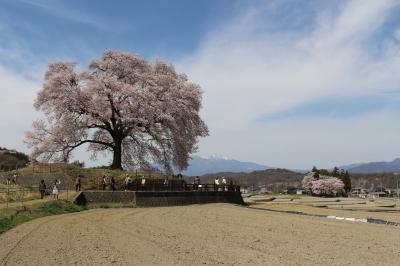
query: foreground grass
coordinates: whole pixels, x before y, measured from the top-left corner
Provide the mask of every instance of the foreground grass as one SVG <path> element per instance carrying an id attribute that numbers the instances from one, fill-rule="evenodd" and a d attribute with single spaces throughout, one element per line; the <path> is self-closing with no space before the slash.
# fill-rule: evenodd
<path id="1" fill-rule="evenodd" d="M 32 192 L 32 197 L 28 198 L 25 192 L 25 195 L 22 202 L 20 199 L 13 201 L 11 197 L 10 201 L 8 205 L 10 209 L 14 209 L 23 206 L 31 207 L 32 205 L 36 205 L 36 206 L 41 203 L 43 204 L 44 203 L 50 201 L 54 201 L 53 196 L 49 195 L 50 196 L 46 196 L 42 199 L 40 199 L 40 194 L 37 192 Z M 58 195 L 60 200 L 65 200 L 70 201 L 75 197 L 77 193 L 74 191 L 70 192 L 62 192 Z M 7 206 L 6 201 L 7 200 L 2 200 L 1 195 L 0 197 L 0 217 L 1 219 L 1 214 L 6 207 Z"/>
<path id="2" fill-rule="evenodd" d="M 71 202 L 64 200 L 54 200 L 27 207 L 28 206 L 4 210 L 6 209 L 1 209 L 0 220 L 0 234 L 18 225 L 31 220 L 42 217 L 53 215 L 78 212 L 89 209 L 85 206 L 80 206 L 76 205 Z"/>

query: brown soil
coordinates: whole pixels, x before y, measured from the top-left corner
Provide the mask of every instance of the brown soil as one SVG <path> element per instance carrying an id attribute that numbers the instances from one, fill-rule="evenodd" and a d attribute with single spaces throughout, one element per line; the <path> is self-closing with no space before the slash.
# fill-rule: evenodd
<path id="1" fill-rule="evenodd" d="M 179 207 L 107 209 L 92 210 L 79 213 L 42 218 L 21 225 L 1 235 L 0 261 L 2 265 L 181 265 L 364 265 L 398 265 L 400 256 L 400 228 L 391 226 L 357 223 L 271 212 L 224 204 L 210 204 Z"/>
<path id="2" fill-rule="evenodd" d="M 292 211 L 301 212 L 309 214 L 330 215 L 353 218 L 365 218 L 382 219 L 388 221 L 400 223 L 400 202 L 398 199 L 388 198 L 383 198 L 372 201 L 368 199 L 348 198 L 327 198 L 309 197 L 289 198 L 278 195 L 275 200 L 267 202 L 257 202 L 257 200 L 264 200 L 272 197 L 270 196 L 258 196 L 245 199 L 248 202 L 253 206 L 260 208 L 264 208 L 282 211 Z M 385 206 L 392 206 L 390 207 L 383 207 Z"/>

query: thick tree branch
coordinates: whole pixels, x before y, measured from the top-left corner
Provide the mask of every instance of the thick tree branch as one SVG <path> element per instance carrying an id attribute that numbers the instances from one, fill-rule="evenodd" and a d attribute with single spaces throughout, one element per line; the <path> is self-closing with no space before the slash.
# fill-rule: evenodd
<path id="1" fill-rule="evenodd" d="M 83 140 L 76 144 L 71 146 L 71 145 L 66 146 L 71 149 L 71 150 L 76 148 L 84 144 L 89 143 L 93 143 L 102 145 L 107 146 L 111 148 L 114 148 L 114 145 L 113 144 L 101 141 L 91 140 Z"/>

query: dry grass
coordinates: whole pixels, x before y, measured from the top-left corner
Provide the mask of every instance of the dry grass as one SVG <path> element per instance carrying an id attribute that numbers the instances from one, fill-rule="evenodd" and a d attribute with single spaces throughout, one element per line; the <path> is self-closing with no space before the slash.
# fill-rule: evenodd
<path id="1" fill-rule="evenodd" d="M 40 197 L 39 193 L 38 193 L 31 188 L 25 188 L 21 186 L 17 185 L 10 185 L 8 186 L 4 184 L 0 184 L 0 204 L 5 203 L 8 199 L 8 202 L 15 202 L 28 201 L 40 198 Z"/>
<path id="2" fill-rule="evenodd" d="M 26 196 L 23 201 L 19 200 L 9 201 L 8 207 L 11 208 L 17 208 L 21 206 L 30 206 L 54 200 L 52 195 L 45 196 L 44 199 L 40 199 L 40 196 L 38 192 L 31 192 L 28 194 L 24 194 L 28 196 Z M 61 192 L 59 195 L 59 199 L 62 200 L 71 200 L 75 197 L 76 193 L 75 191 L 70 191 L 68 192 Z M 3 201 L 0 201 L 0 215 L 4 208 L 5 209 L 7 205 L 6 202 L 6 198 L 3 198 Z"/>

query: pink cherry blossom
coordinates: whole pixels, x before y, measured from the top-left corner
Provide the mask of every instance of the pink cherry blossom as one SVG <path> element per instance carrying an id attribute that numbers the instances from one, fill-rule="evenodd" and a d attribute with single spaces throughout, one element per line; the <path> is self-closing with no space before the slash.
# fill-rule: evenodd
<path id="1" fill-rule="evenodd" d="M 317 195 L 334 196 L 336 196 L 342 192 L 343 192 L 344 187 L 344 183 L 339 179 L 335 177 L 329 177 L 322 179 L 316 180 L 312 182 L 312 192 Z"/>
<path id="2" fill-rule="evenodd" d="M 315 173 L 311 172 L 304 176 L 302 183 L 303 188 L 307 190 L 316 195 L 325 196 L 335 196 L 343 192 L 344 187 L 344 183 L 339 179 L 335 177 L 321 175 L 317 181 L 314 177 L 314 174 Z"/>
<path id="3" fill-rule="evenodd" d="M 208 128 L 198 114 L 201 107 L 202 94 L 200 86 L 189 81 L 186 75 L 177 73 L 172 65 L 167 64 L 160 60 L 151 63 L 134 54 L 115 51 L 105 51 L 100 60 L 94 60 L 90 63 L 88 71 L 76 72 L 76 63 L 66 62 L 57 62 L 50 64 L 46 73 L 43 88 L 38 94 L 34 106 L 45 114 L 45 119 L 33 122 L 33 130 L 26 133 L 26 141 L 32 149 L 32 157 L 45 161 L 69 160 L 72 150 L 84 144 L 89 144 L 88 149 L 94 157 L 100 152 L 113 152 L 112 168 L 148 166 L 155 163 L 163 166 L 167 170 L 171 170 L 173 166 L 184 170 L 188 165 L 189 155 L 196 151 L 198 138 L 208 136 Z"/>

